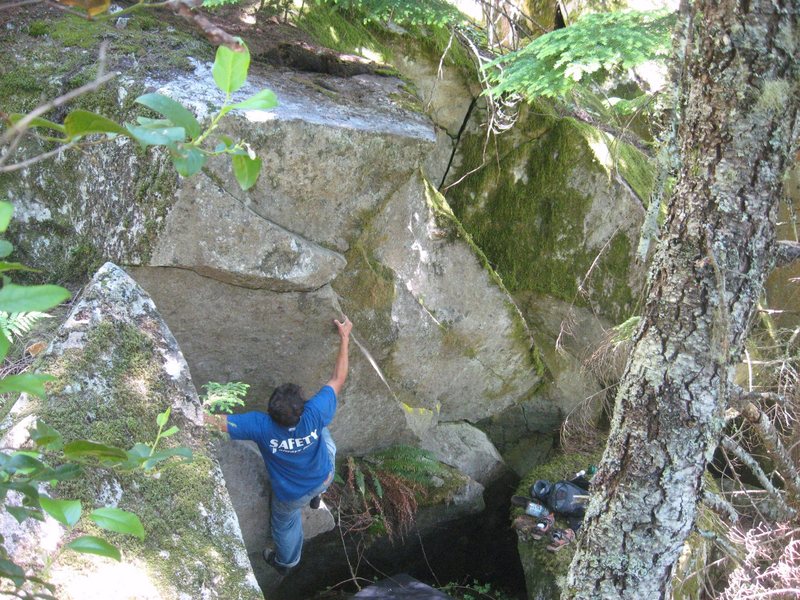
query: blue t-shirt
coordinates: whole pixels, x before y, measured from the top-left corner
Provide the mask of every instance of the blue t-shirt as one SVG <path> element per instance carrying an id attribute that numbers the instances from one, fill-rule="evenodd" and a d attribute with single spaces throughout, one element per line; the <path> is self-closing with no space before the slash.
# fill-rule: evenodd
<path id="1" fill-rule="evenodd" d="M 232 439 L 254 441 L 258 445 L 271 479 L 271 485 L 275 495 L 280 501 L 292 501 L 304 496 L 323 483 L 333 470 L 327 447 L 321 437 L 322 429 L 332 421 L 336 408 L 336 396 L 332 387 L 326 385 L 313 397 L 306 402 L 299 424 L 292 428 L 286 428 L 273 421 L 270 416 L 262 412 L 252 412 L 227 416 L 228 432 Z"/>

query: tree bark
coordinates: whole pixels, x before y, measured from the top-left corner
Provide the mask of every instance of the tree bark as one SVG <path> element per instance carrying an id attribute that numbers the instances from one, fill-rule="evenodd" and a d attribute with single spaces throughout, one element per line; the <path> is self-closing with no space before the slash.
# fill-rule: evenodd
<path id="1" fill-rule="evenodd" d="M 641 324 L 619 388 L 607 447 L 593 485 L 593 493 L 562 598 L 645 599 L 669 598 L 672 568 L 695 521 L 703 473 L 721 436 L 727 394 L 757 300 L 774 255 L 774 234 L 783 175 L 796 148 L 800 102 L 798 86 L 800 46 L 798 20 L 800 0 L 682 1 L 677 61 L 682 80 L 679 104 L 680 169 L 649 278 L 649 292 Z"/>

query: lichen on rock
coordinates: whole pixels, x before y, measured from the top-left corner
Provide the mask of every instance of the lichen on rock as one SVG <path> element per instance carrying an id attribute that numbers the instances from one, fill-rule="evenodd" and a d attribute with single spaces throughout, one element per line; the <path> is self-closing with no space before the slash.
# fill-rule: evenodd
<path id="1" fill-rule="evenodd" d="M 142 598 L 197 598 L 212 595 L 245 599 L 261 599 L 219 466 L 211 451 L 202 425 L 201 408 L 180 349 L 149 297 L 119 268 L 107 262 L 83 292 L 51 344 L 38 361 L 37 370 L 55 376 L 44 401 L 22 395 L 5 421 L 5 438 L 18 437 L 31 425 L 30 418 L 40 419 L 60 431 L 66 441 L 86 439 L 127 449 L 137 442 L 152 444 L 157 432 L 156 415 L 171 408 L 170 425 L 177 425 L 181 431 L 163 441 L 161 447 L 183 446 L 192 450 L 193 458 L 189 463 L 173 459 L 151 472 L 90 469 L 79 479 L 62 482 L 51 492 L 57 497 L 81 500 L 85 513 L 106 503 L 138 514 L 145 528 L 144 540 L 103 532 L 91 523 L 82 525 L 83 533 L 104 535 L 121 549 L 124 565 L 112 565 L 109 559 L 60 553 L 47 572 L 62 598 L 87 598 L 87 590 L 95 590 L 104 598 L 128 597 L 123 578 L 133 586 L 142 586 Z M 39 546 L 46 531 L 53 541 L 43 546 L 52 554 L 76 536 L 48 518 L 40 528 L 37 524 L 15 548 L 11 556 L 26 565 L 41 568 L 49 560 Z M 7 539 L 17 539 L 13 531 L 3 530 Z"/>

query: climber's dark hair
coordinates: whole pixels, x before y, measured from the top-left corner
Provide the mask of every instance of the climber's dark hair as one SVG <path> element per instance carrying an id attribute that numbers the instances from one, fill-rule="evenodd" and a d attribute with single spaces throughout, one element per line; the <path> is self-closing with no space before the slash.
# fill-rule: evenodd
<path id="1" fill-rule="evenodd" d="M 271 418 L 280 425 L 284 427 L 293 427 L 297 425 L 303 412 L 305 401 L 301 388 L 295 384 L 287 383 L 279 386 L 275 389 L 270 398 L 268 406 L 268 413 Z"/>

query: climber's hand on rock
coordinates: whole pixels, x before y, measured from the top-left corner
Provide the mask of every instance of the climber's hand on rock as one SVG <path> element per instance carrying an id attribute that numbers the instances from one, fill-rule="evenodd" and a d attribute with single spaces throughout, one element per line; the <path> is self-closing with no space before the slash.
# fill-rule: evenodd
<path id="1" fill-rule="evenodd" d="M 344 316 L 343 322 L 335 319 L 334 318 L 334 322 L 338 330 L 339 335 L 342 340 L 349 338 L 352 328 L 352 323 L 347 316 Z"/>

